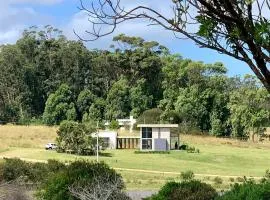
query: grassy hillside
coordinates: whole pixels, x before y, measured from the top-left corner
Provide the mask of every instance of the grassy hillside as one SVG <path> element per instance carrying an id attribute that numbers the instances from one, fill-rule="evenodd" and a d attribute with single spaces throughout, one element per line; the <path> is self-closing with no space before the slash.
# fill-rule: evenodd
<path id="1" fill-rule="evenodd" d="M 9 125 L 1 126 L 0 124 L 0 150 L 6 149 L 12 147 L 33 148 L 43 148 L 46 143 L 50 142 L 54 142 L 54 141 L 56 137 L 56 133 L 57 127 L 37 126 L 21 126 Z"/>
<path id="2" fill-rule="evenodd" d="M 211 137 L 181 135 L 181 141 L 192 145 L 201 150 L 199 154 L 188 153 L 184 151 L 173 151 L 169 154 L 135 154 L 133 150 L 111 150 L 106 152 L 111 156 L 99 158 L 104 162 L 108 163 L 111 167 L 169 172 L 173 172 L 176 174 L 156 173 L 151 173 L 136 171 L 120 171 L 127 184 L 128 188 L 147 188 L 151 189 L 158 188 L 167 181 L 179 177 L 179 173 L 184 171 L 191 170 L 198 175 L 196 177 L 208 182 L 214 182 L 215 176 L 223 177 L 224 181 L 223 185 L 215 187 L 228 187 L 231 182 L 236 180 L 229 180 L 229 176 L 241 177 L 244 176 L 263 176 L 266 169 L 270 168 L 270 161 L 269 157 L 270 149 L 270 144 L 267 140 L 263 143 L 242 142 L 230 139 L 222 139 Z M 56 134 L 56 127 L 34 126 L 25 127 L 21 126 L 0 126 L 0 148 L 3 152 L 0 152 L 0 157 L 19 157 L 28 159 L 39 160 L 56 159 L 64 161 L 83 159 L 95 160 L 95 156 L 78 156 L 67 154 L 60 154 L 53 151 L 46 151 L 43 147 L 47 142 L 54 141 Z"/>

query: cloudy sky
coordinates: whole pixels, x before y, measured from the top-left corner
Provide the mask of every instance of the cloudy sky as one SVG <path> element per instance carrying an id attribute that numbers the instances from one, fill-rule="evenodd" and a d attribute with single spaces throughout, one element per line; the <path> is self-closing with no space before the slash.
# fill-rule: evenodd
<path id="1" fill-rule="evenodd" d="M 49 24 L 61 29 L 68 38 L 77 40 L 78 38 L 74 35 L 73 30 L 74 30 L 84 37 L 84 30 L 92 28 L 91 27 L 85 15 L 78 10 L 79 0 L 0 0 L 0 44 L 15 43 L 24 29 L 33 25 L 42 26 Z M 109 47 L 113 36 L 122 33 L 132 36 L 139 36 L 144 38 L 147 40 L 155 40 L 169 48 L 171 52 L 180 54 L 185 58 L 189 58 L 207 63 L 211 63 L 219 61 L 223 62 L 229 70 L 229 75 L 240 75 L 248 73 L 252 73 L 246 64 L 229 57 L 210 50 L 200 48 L 192 42 L 188 40 L 184 40 L 176 39 L 173 34 L 159 27 L 147 26 L 147 23 L 139 21 L 134 21 L 120 25 L 114 34 L 100 39 L 94 42 L 89 42 L 85 43 L 89 49 L 96 48 L 102 48 L 104 49 Z M 158 0 L 122 0 L 126 5 L 126 7 L 131 6 L 139 2 L 154 7 L 162 12 L 170 11 L 166 3 L 170 2 L 170 0 L 156 1 Z"/>

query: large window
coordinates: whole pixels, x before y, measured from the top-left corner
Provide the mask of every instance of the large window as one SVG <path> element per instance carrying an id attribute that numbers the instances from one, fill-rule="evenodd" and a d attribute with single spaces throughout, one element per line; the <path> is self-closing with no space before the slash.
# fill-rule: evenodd
<path id="1" fill-rule="evenodd" d="M 149 128 L 146 127 L 142 128 L 142 149 L 152 149 L 152 128 Z"/>

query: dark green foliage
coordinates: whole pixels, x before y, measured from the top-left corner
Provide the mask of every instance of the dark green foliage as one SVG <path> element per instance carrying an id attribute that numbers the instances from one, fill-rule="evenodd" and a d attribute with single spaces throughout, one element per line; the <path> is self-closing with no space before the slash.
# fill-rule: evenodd
<path id="1" fill-rule="evenodd" d="M 95 132 L 95 126 L 92 124 L 82 124 L 77 122 L 71 121 L 63 121 L 60 125 L 60 126 L 57 132 L 57 137 L 56 142 L 57 140 L 58 151 L 62 152 L 65 151 L 71 151 L 77 154 L 83 155 L 88 154 L 92 154 L 93 152 L 93 141 L 91 135 L 91 133 Z"/>
<path id="2" fill-rule="evenodd" d="M 112 50 L 88 50 L 81 41 L 68 41 L 59 30 L 47 25 L 42 29 L 35 27 L 25 30 L 21 38 L 13 45 L 2 45 L 0 55 L 0 121 L 24 124 L 30 124 L 35 123 L 35 119 L 43 119 L 43 123 L 50 125 L 58 125 L 64 120 L 70 120 L 82 122 L 101 122 L 127 117 L 131 115 L 138 119 L 138 123 L 176 123 L 180 125 L 178 131 L 185 133 L 193 133 L 195 129 L 199 134 L 210 134 L 216 136 L 232 136 L 246 139 L 250 131 L 254 134 L 263 134 L 263 128 L 269 125 L 270 116 L 269 94 L 254 77 L 248 76 L 243 79 L 238 77 L 231 78 L 226 75 L 227 71 L 222 63 L 206 64 L 185 59 L 178 55 L 173 55 L 163 46 L 154 41 L 146 41 L 139 37 L 133 37 L 122 34 L 115 37 L 113 41 L 114 45 Z M 201 19 L 204 26 L 201 27 L 200 34 L 207 38 L 212 22 L 208 19 Z"/>
<path id="3" fill-rule="evenodd" d="M 45 112 L 44 110 L 43 119 L 45 124 L 50 125 L 60 124 L 61 121 L 66 120 L 76 120 L 77 115 L 75 107 L 75 103 L 74 105 L 73 100 L 72 92 L 68 86 L 64 84 L 60 86 L 56 92 L 51 94 L 48 99 L 46 103 Z"/>
<path id="4" fill-rule="evenodd" d="M 118 121 L 114 120 L 113 119 L 109 125 L 109 127 L 111 130 L 115 130 L 119 129 L 120 126 L 119 125 Z"/>
<path id="5" fill-rule="evenodd" d="M 181 172 L 180 178 L 185 181 L 188 181 L 194 179 L 195 175 L 194 175 L 193 171 L 189 171 L 191 170 L 185 172 Z"/>
<path id="6" fill-rule="evenodd" d="M 217 178 L 216 176 L 213 180 L 216 185 L 219 185 L 223 183 L 223 179 L 222 178 L 217 176 Z"/>
<path id="7" fill-rule="evenodd" d="M 113 84 L 111 88 L 108 93 L 106 101 L 106 111 L 105 115 L 106 119 L 111 120 L 115 120 L 115 119 L 127 117 L 129 114 L 130 107 L 129 94 L 129 88 L 127 79 L 126 79 L 123 77 L 121 77 L 121 79 Z"/>
<path id="8" fill-rule="evenodd" d="M 153 196 L 148 200 L 213 200 L 217 197 L 217 193 L 214 188 L 213 188 L 209 185 L 205 183 L 201 183 L 200 181 L 194 180 L 190 180 L 192 181 L 187 181 L 179 183 L 175 182 L 170 182 L 166 184 L 161 189 L 158 193 L 158 194 Z"/>
<path id="9" fill-rule="evenodd" d="M 142 113 L 137 120 L 137 124 L 142 124 L 140 123 L 145 124 L 143 123 L 150 124 L 159 124 L 161 121 L 162 110 L 158 109 L 159 108 L 155 108 L 153 109 L 147 110 Z"/>
<path id="10" fill-rule="evenodd" d="M 75 185 L 83 187 L 87 187 L 93 181 L 94 177 L 97 178 L 104 176 L 109 177 L 108 181 L 113 183 L 115 179 L 119 180 L 120 184 L 116 186 L 119 192 L 124 188 L 124 183 L 121 176 L 114 171 L 113 169 L 109 168 L 106 164 L 102 163 L 91 163 L 84 161 L 77 161 L 72 163 L 64 170 L 54 174 L 48 178 L 48 179 L 43 185 L 40 189 L 38 195 L 39 198 L 45 200 L 53 200 L 51 199 L 57 200 L 70 199 L 68 200 L 76 199 L 70 194 L 69 190 L 69 186 Z"/>
<path id="11" fill-rule="evenodd" d="M 270 198 L 270 183 L 268 182 L 257 184 L 251 181 L 248 181 L 242 184 L 238 184 L 236 183 L 230 191 L 226 192 L 225 193 L 225 194 L 220 197 L 217 198 L 217 200 L 243 200 L 269 200 Z"/>
<path id="12" fill-rule="evenodd" d="M 40 183 L 44 181 L 49 175 L 49 174 L 57 172 L 62 170 L 65 169 L 65 165 L 55 160 L 48 160 L 48 163 L 36 163 L 26 162 L 19 159 L 7 159 L 7 157 L 3 163 L 1 163 L 1 177 L 0 179 L 4 181 L 14 181 L 19 179 L 19 180 L 32 183 Z"/>
<path id="13" fill-rule="evenodd" d="M 5 159 L 5 162 L 1 165 L 3 165 L 2 170 L 3 181 L 4 180 L 9 181 L 18 179 L 19 178 L 27 175 L 28 173 L 29 175 L 29 167 L 28 163 L 25 162 L 19 159 Z"/>

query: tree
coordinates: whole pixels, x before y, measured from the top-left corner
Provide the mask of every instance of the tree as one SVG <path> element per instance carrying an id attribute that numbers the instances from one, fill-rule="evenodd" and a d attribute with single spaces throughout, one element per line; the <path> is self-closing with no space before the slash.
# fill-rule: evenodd
<path id="1" fill-rule="evenodd" d="M 269 26 L 270 26 L 269 18 L 266 14 L 270 12 L 270 0 L 230 0 L 226 1 L 222 0 L 211 1 L 205 0 L 176 0 L 168 1 L 168 5 L 172 7 L 171 12 L 164 14 L 150 6 L 140 5 L 127 9 L 121 4 L 121 0 L 104 0 L 97 2 L 92 2 L 89 7 L 81 0 L 80 9 L 89 14 L 90 18 L 94 18 L 89 20 L 93 28 L 87 31 L 92 37 L 88 39 L 80 38 L 84 40 L 94 40 L 113 32 L 119 24 L 129 20 L 140 19 L 145 19 L 149 20 L 151 25 L 158 25 L 174 33 L 177 38 L 179 34 L 194 41 L 198 45 L 204 48 L 208 48 L 230 56 L 244 62 L 249 66 L 270 93 L 270 75 L 269 66 L 270 58 L 269 54 L 270 50 L 269 42 L 270 36 Z M 104 25 L 110 26 L 104 29 Z"/>
<path id="2" fill-rule="evenodd" d="M 235 137 L 247 137 L 249 134 L 249 132 L 252 132 L 252 139 L 254 142 L 254 135 L 259 133 L 261 128 L 269 125 L 270 117 L 270 108 L 269 104 L 270 100 L 270 96 L 265 89 L 260 87 L 260 85 L 254 77 L 248 75 L 244 79 L 242 83 L 239 88 L 232 93 L 230 97 L 230 101 L 228 105 L 231 113 L 230 120 L 232 127 L 232 132 Z"/>
<path id="3" fill-rule="evenodd" d="M 60 151 L 65 151 L 70 150 L 76 153 L 76 154 L 83 155 L 89 153 L 93 148 L 93 141 L 91 135 L 96 130 L 94 126 L 90 125 L 81 124 L 77 122 L 71 121 L 63 121 L 60 125 L 59 129 L 57 132 L 57 139 L 56 139 L 59 150 Z"/>
<path id="4" fill-rule="evenodd" d="M 129 88 L 128 81 L 123 77 L 121 77 L 121 79 L 114 83 L 108 93 L 106 101 L 107 107 L 106 105 L 105 114 L 106 119 L 110 120 L 114 119 L 121 118 L 125 117 L 129 115 L 130 106 L 129 95 Z"/>
<path id="5" fill-rule="evenodd" d="M 88 113 L 89 109 L 95 100 L 96 96 L 92 94 L 92 92 L 90 90 L 86 89 L 82 91 L 81 91 L 77 99 L 77 103 L 76 103 L 80 116 L 79 118 L 82 119 L 83 115 Z"/>
<path id="6" fill-rule="evenodd" d="M 68 85 L 62 84 L 55 93 L 52 93 L 47 100 L 45 110 L 43 116 L 44 123 L 50 125 L 60 124 L 61 121 L 66 120 L 76 120 L 77 115 L 76 113 L 75 104 L 73 103 L 73 99 L 72 92 L 69 87 Z"/>
<path id="7" fill-rule="evenodd" d="M 135 117 L 136 118 L 144 111 L 150 108 L 152 103 L 153 96 L 152 95 L 148 95 L 145 86 L 145 79 L 141 79 L 137 81 L 135 86 L 130 89 L 130 95 L 131 111 L 131 115 Z"/>

